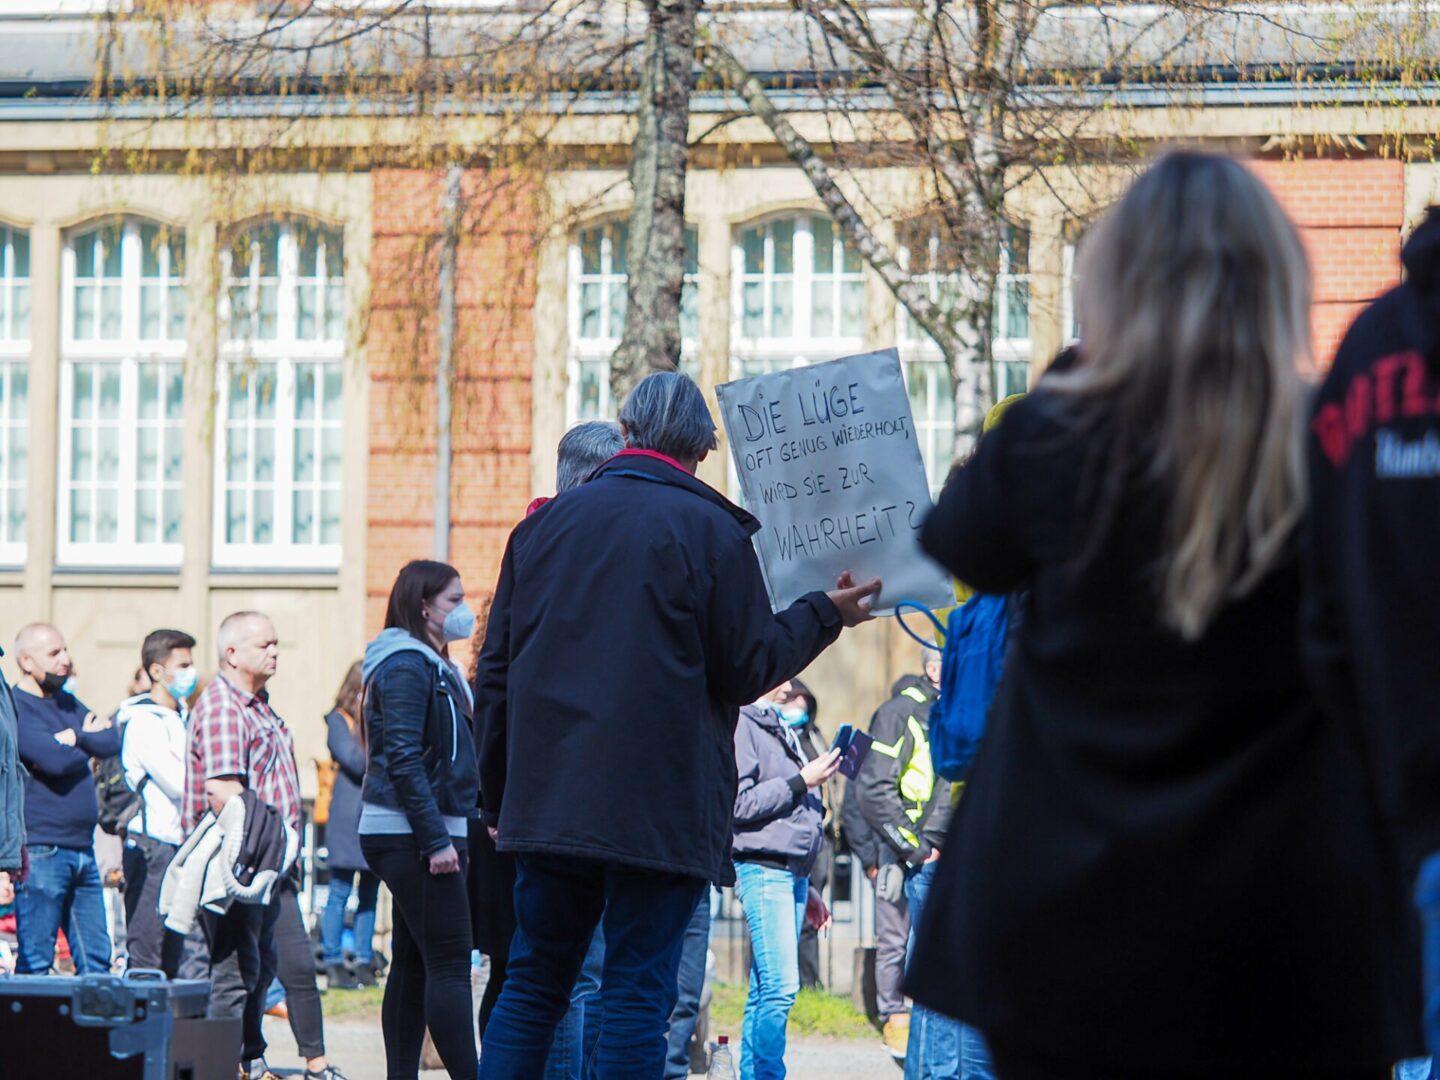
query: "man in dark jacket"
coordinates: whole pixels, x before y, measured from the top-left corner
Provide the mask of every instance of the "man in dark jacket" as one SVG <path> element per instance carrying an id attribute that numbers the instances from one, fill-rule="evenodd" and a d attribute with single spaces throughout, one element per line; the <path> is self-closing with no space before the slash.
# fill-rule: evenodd
<path id="1" fill-rule="evenodd" d="M 15 884 L 23 883 L 28 866 L 25 855 L 24 795 L 23 788 L 25 773 L 18 758 L 18 730 L 17 707 L 9 684 L 0 672 L 0 872 L 8 873 Z M 0 648 L 0 658 L 5 654 Z"/>
<path id="2" fill-rule="evenodd" d="M 737 783 L 732 740 L 738 708 L 797 673 L 849 626 L 865 620 L 879 583 L 809 594 L 778 615 L 772 614 L 751 538 L 759 523 L 693 476 L 698 462 L 716 445 L 714 425 L 697 386 L 683 374 L 657 373 L 638 384 L 620 412 L 629 449 L 603 466 L 588 483 L 536 511 L 514 529 L 506 550 L 477 673 L 483 817 L 498 828 L 498 847 L 517 854 L 517 930 L 505 986 L 488 1028 L 480 1075 L 488 1078 L 538 1076 L 602 909 L 607 950 L 601 996 L 606 1020 L 595 1055 L 598 1077 L 657 1078 L 663 1070 L 665 1022 L 674 1005 L 681 938 L 706 882 L 732 883 L 731 821 Z M 555 678 L 555 658 L 565 657 L 566 677 Z"/>
<path id="3" fill-rule="evenodd" d="M 112 948 L 106 923 L 101 879 L 92 842 L 99 812 L 89 758 L 112 756 L 120 752 L 119 734 L 109 719 L 99 718 L 66 688 L 73 670 L 65 639 L 55 626 L 39 623 L 24 627 L 17 636 L 15 653 L 22 677 L 16 686 L 19 759 L 29 773 L 25 789 L 25 829 L 32 874 L 17 894 L 19 955 L 17 973 L 45 975 L 51 968 L 59 928 L 64 924 L 78 974 L 109 974 Z"/>
<path id="4" fill-rule="evenodd" d="M 1426 937 L 1426 1026 L 1431 1052 L 1440 1052 L 1440 730 L 1436 705 L 1440 698 L 1440 576 L 1434 572 L 1435 552 L 1440 539 L 1440 206 L 1431 208 L 1402 251 L 1408 281 L 1382 296 L 1354 322 L 1315 401 L 1308 452 L 1312 508 L 1306 543 L 1307 591 L 1304 623 L 1307 661 L 1323 702 L 1340 719 L 1361 729 L 1385 811 L 1397 838 L 1396 860 L 1405 878 L 1414 879 Z"/>

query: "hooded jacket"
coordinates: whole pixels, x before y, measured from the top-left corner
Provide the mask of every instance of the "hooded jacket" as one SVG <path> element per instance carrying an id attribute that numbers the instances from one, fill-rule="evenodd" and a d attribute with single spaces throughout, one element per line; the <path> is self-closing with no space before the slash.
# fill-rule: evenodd
<path id="1" fill-rule="evenodd" d="M 22 861 L 22 850 L 26 841 L 24 814 L 24 788 L 27 775 L 18 755 L 18 713 L 11 688 L 4 678 L 0 676 L 0 870 L 18 870 Z"/>
<path id="2" fill-rule="evenodd" d="M 805 784 L 801 772 L 808 760 L 799 742 L 799 733 L 789 729 L 775 709 L 758 705 L 742 707 L 734 738 L 738 785 L 734 811 L 734 857 L 738 861 L 755 856 L 785 861 L 787 869 L 799 877 L 808 877 L 822 845 L 824 805 L 819 795 Z"/>
<path id="3" fill-rule="evenodd" d="M 1303 622 L 1306 659 L 1322 702 L 1346 722 L 1360 726 L 1386 817 L 1399 831 L 1402 866 L 1412 874 L 1419 859 L 1440 849 L 1440 574 L 1435 570 L 1440 533 L 1440 209 L 1433 208 L 1402 250 L 1407 282 L 1386 293 L 1358 317 L 1346 335 L 1315 402 L 1307 446 L 1312 510 L 1305 546 L 1307 597 Z"/>
<path id="4" fill-rule="evenodd" d="M 362 670 L 365 689 L 363 712 L 366 726 L 368 759 L 361 795 L 364 806 L 404 812 L 399 831 L 414 834 L 422 855 L 438 853 L 467 831 L 462 822 L 458 829 L 451 827 L 456 819 L 467 819 L 476 815 L 478 793 L 472 708 L 469 687 L 445 658 L 401 628 L 383 630 L 366 648 Z M 397 830 L 369 828 L 363 808 L 359 833 Z"/>
<path id="5" fill-rule="evenodd" d="M 507 545 L 476 676 L 477 711 L 481 735 L 481 796 L 487 822 L 498 821 L 500 850 L 567 854 L 729 884 L 735 880 L 730 853 L 737 782 L 734 735 L 739 708 L 799 672 L 840 634 L 841 615 L 823 592 L 812 593 L 773 615 L 751 538 L 759 522 L 675 464 L 640 454 L 621 454 L 601 466 L 586 483 L 543 506 L 515 527 Z"/>
<path id="6" fill-rule="evenodd" d="M 904 862 L 919 866 L 942 843 L 951 815 L 950 784 L 937 777 L 932 764 L 929 737 L 929 717 L 939 691 L 923 676 L 904 676 L 893 685 L 892 696 L 873 716 L 869 731 L 874 741 L 855 781 L 860 809 L 879 846 L 875 853 L 878 862 Z"/>

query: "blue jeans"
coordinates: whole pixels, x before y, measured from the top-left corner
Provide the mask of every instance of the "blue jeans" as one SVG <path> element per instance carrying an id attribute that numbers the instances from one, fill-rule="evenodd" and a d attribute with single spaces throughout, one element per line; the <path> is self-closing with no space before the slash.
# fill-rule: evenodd
<path id="1" fill-rule="evenodd" d="M 808 879 L 783 870 L 753 862 L 736 861 L 736 893 L 743 906 L 749 927 L 752 955 L 749 989 L 743 1022 L 739 1071 L 741 1080 L 782 1080 L 786 1075 L 785 1058 L 788 1017 L 799 989 L 798 943 L 808 895 Z"/>
<path id="2" fill-rule="evenodd" d="M 521 853 L 516 858 L 515 904 L 517 925 L 508 962 L 506 982 L 487 1026 L 480 1064 L 480 1080 L 505 1080 L 542 1075 L 558 1024 L 569 1007 L 573 989 L 603 913 L 605 948 L 600 997 L 604 1018 L 594 1055 L 596 1080 L 631 1080 L 662 1075 L 665 1055 L 664 1027 L 677 999 L 677 976 L 684 930 L 705 885 L 700 879 L 581 858 Z"/>
<path id="3" fill-rule="evenodd" d="M 1422 931 L 1423 949 L 1424 1003 L 1423 1028 L 1427 1047 L 1432 1054 L 1440 1055 L 1440 852 L 1430 854 L 1422 863 L 1417 878 L 1414 900 L 1418 911 Z"/>
<path id="4" fill-rule="evenodd" d="M 323 955 L 325 965 L 339 965 L 344 961 L 342 943 L 346 907 L 354 885 L 354 878 L 358 875 L 358 904 L 354 926 L 355 954 L 358 964 L 369 966 L 373 958 L 373 943 L 379 885 L 379 878 L 368 870 L 332 869 L 328 895 L 321 923 Z"/>
<path id="5" fill-rule="evenodd" d="M 571 995 L 569 1008 L 557 1027 L 544 1073 L 545 1080 L 584 1080 L 586 1065 L 598 1039 L 599 1023 L 591 1023 L 592 1019 L 598 1021 L 598 992 L 600 988 L 604 958 L 603 927 L 597 926 Z M 586 1040 L 593 1026 L 595 1040 Z"/>
<path id="6" fill-rule="evenodd" d="M 1422 1058 L 1399 1062 L 1395 1067 L 1394 1074 L 1394 1080 L 1437 1080 L 1440 1076 L 1435 1067 L 1436 1063 L 1434 1058 Z"/>
<path id="7" fill-rule="evenodd" d="M 18 947 L 17 974 L 47 974 L 52 967 L 59 927 L 64 927 L 78 975 L 110 973 L 111 948 L 103 896 L 103 888 L 93 849 L 78 849 L 39 844 L 29 846 L 30 878 L 18 888 L 16 898 Z"/>
<path id="8" fill-rule="evenodd" d="M 913 1008 L 903 1080 L 995 1080 L 988 1050 L 979 1031 L 917 1005 Z M 928 863 L 917 870 L 906 868 L 905 892 L 911 919 L 910 950 L 914 948 L 916 931 L 933 882 L 937 863 Z"/>
<path id="9" fill-rule="evenodd" d="M 698 1021 L 706 974 L 711 924 L 711 889 L 707 886 L 696 906 L 685 932 L 678 977 L 678 999 L 670 1018 L 665 1076 L 665 1080 L 686 1080 L 689 1076 L 689 1045 Z"/>

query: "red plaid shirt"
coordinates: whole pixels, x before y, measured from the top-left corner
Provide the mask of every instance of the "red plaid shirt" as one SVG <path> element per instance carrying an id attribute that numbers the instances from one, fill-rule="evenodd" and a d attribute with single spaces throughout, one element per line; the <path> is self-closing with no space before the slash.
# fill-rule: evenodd
<path id="1" fill-rule="evenodd" d="M 187 741 L 183 826 L 186 834 L 191 833 L 209 808 L 204 789 L 205 780 L 238 775 L 261 800 L 274 806 L 297 833 L 300 829 L 301 796 L 292 738 L 283 720 L 271 709 L 265 690 L 250 696 L 218 675 L 206 687 L 191 712 Z"/>

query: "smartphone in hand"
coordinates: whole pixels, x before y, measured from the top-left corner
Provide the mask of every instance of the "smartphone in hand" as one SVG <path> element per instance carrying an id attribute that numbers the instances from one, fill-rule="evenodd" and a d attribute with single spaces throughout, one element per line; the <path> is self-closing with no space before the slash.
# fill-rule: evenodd
<path id="1" fill-rule="evenodd" d="M 832 743 L 831 750 L 839 750 L 843 753 L 849 748 L 854 736 L 854 729 L 852 725 L 847 723 L 840 726 Z"/>
<path id="2" fill-rule="evenodd" d="M 845 746 L 837 771 L 851 779 L 856 777 L 873 744 L 873 738 L 866 732 L 852 730 Z"/>

